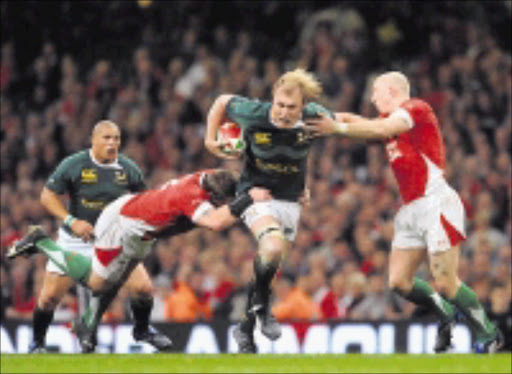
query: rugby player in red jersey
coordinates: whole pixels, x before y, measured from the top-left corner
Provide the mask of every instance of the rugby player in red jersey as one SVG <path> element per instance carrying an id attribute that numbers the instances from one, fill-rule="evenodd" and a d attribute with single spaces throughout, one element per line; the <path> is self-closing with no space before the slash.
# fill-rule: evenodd
<path id="1" fill-rule="evenodd" d="M 388 72 L 378 76 L 373 83 L 372 101 L 379 113 L 379 118 L 371 119 L 349 113 L 336 113 L 334 121 L 329 115 L 307 121 L 309 130 L 320 135 L 337 134 L 349 137 L 367 139 L 381 139 L 385 141 L 390 165 L 398 183 L 400 194 L 404 203 L 395 217 L 389 274 L 389 287 L 408 300 L 434 312 L 441 319 L 434 349 L 437 353 L 445 351 L 451 346 L 451 330 L 455 323 L 456 308 L 461 312 L 476 338 L 475 351 L 484 353 L 496 351 L 502 343 L 502 335 L 489 320 L 475 293 L 457 277 L 457 266 L 460 253 L 460 244 L 465 238 L 463 205 L 456 191 L 448 185 L 444 177 L 445 161 L 445 147 L 437 117 L 429 104 L 419 98 L 411 98 L 409 82 L 406 76 L 399 72 Z M 436 291 L 425 281 L 415 276 L 415 272 L 427 256 Z"/>
<path id="2" fill-rule="evenodd" d="M 176 179 L 172 179 L 160 187 L 135 194 L 126 194 L 113 201 L 103 210 L 94 227 L 94 253 L 92 263 L 84 256 L 60 247 L 47 236 L 40 226 L 34 226 L 28 234 L 9 249 L 7 256 L 13 258 L 22 255 L 26 256 L 41 251 L 67 275 L 76 281 L 90 288 L 94 294 L 111 295 L 100 299 L 109 301 L 91 303 L 83 318 L 74 325 L 84 353 L 94 352 L 96 342 L 96 330 L 103 314 L 119 289 L 136 266 L 147 256 L 156 238 L 164 236 L 176 235 L 190 230 L 197 226 L 201 226 L 220 231 L 235 223 L 245 209 L 256 201 L 263 201 L 271 199 L 271 193 L 263 188 L 254 187 L 234 198 L 238 177 L 228 170 L 204 170 Z"/>

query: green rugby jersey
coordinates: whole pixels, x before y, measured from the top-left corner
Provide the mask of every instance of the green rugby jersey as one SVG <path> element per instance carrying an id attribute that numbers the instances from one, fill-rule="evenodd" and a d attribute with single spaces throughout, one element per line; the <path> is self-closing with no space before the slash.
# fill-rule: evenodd
<path id="1" fill-rule="evenodd" d="M 122 195 L 129 192 L 138 192 L 146 189 L 146 187 L 142 173 L 136 164 L 126 156 L 119 154 L 117 163 L 104 165 L 95 162 L 91 157 L 91 150 L 83 150 L 69 156 L 64 159 L 48 179 L 46 185 L 48 189 L 60 195 L 68 193 L 70 198 L 67 209 L 69 213 L 77 218 L 85 220 L 94 225 L 103 208 L 110 202 Z"/>
<path id="2" fill-rule="evenodd" d="M 248 99 L 240 96 L 235 96 L 226 104 L 226 118 L 240 125 L 246 145 L 243 161 L 244 163 L 240 182 L 236 192 L 244 191 L 253 186 L 261 186 L 269 189 L 274 198 L 291 201 L 297 201 L 304 189 L 307 170 L 307 158 L 312 139 L 307 137 L 302 126 L 284 129 L 276 126 L 270 120 L 271 103 Z M 303 110 L 303 119 L 314 117 L 321 113 L 326 113 L 334 117 L 332 113 L 318 103 L 307 103 Z"/>

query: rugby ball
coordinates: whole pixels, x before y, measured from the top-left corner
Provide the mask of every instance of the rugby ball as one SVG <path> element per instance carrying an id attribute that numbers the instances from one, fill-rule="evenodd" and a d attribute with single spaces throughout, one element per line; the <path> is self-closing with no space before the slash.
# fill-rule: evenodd
<path id="1" fill-rule="evenodd" d="M 217 140 L 221 141 L 226 144 L 220 149 L 225 153 L 230 154 L 236 152 L 242 152 L 245 148 L 245 143 L 243 139 L 243 134 L 242 130 L 239 125 L 233 122 L 225 122 L 219 127 L 217 134 Z"/>

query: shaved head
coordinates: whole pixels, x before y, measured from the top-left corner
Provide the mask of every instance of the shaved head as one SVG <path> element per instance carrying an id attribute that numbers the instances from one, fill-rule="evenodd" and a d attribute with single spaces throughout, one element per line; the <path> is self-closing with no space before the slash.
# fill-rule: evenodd
<path id="1" fill-rule="evenodd" d="M 382 74 L 376 78 L 376 82 L 381 81 L 397 90 L 400 94 L 404 94 L 408 96 L 410 95 L 410 86 L 408 78 L 404 74 L 396 71 L 392 71 Z"/>
<path id="2" fill-rule="evenodd" d="M 383 114 L 390 113 L 397 109 L 402 103 L 410 98 L 410 87 L 408 78 L 402 73 L 395 71 L 390 71 L 377 76 L 373 83 L 372 102 L 380 113 Z"/>
<path id="3" fill-rule="evenodd" d="M 107 128 L 110 129 L 116 129 L 119 133 L 119 128 L 116 123 L 113 122 L 108 120 L 102 120 L 97 123 L 94 127 L 92 132 L 92 136 L 93 138 L 97 135 L 103 130 Z"/>

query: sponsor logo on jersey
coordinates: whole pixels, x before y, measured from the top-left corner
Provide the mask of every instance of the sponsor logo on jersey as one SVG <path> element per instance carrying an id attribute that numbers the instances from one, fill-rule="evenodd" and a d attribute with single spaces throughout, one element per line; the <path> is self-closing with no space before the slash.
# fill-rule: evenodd
<path id="1" fill-rule="evenodd" d="M 271 144 L 272 140 L 271 137 L 271 133 L 267 133 L 257 132 L 258 133 L 254 133 L 254 138 L 255 144 L 260 144 L 258 145 L 267 144 Z"/>
<path id="2" fill-rule="evenodd" d="M 309 135 L 304 132 L 301 131 L 297 133 L 297 144 L 303 144 L 309 141 L 311 138 Z"/>
<path id="3" fill-rule="evenodd" d="M 256 160 L 256 166 L 261 170 L 263 170 L 267 172 L 273 172 L 281 174 L 296 174 L 300 172 L 299 168 L 297 165 L 291 164 L 273 163 L 265 162 L 258 158 Z"/>
<path id="4" fill-rule="evenodd" d="M 81 200 L 81 205 L 86 208 L 91 209 L 98 210 L 102 210 L 106 204 L 104 201 L 96 200 L 90 200 L 83 198 Z"/>
<path id="5" fill-rule="evenodd" d="M 96 169 L 82 169 L 81 176 L 81 182 L 84 183 L 96 183 L 98 182 L 98 178 L 97 171 Z"/>
<path id="6" fill-rule="evenodd" d="M 123 171 L 115 171 L 115 182 L 119 184 L 126 184 L 128 181 L 127 174 Z"/>

